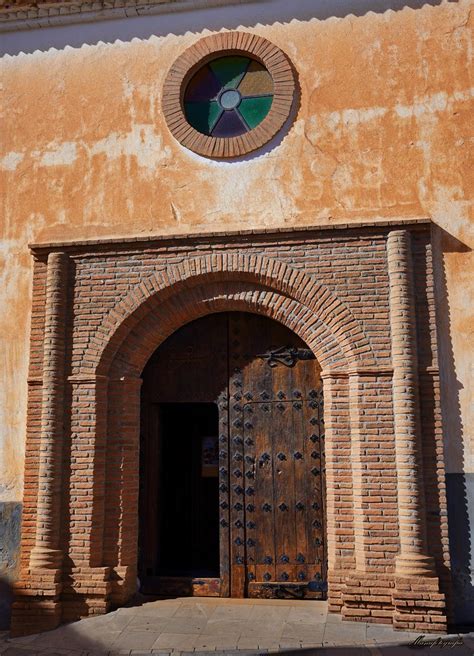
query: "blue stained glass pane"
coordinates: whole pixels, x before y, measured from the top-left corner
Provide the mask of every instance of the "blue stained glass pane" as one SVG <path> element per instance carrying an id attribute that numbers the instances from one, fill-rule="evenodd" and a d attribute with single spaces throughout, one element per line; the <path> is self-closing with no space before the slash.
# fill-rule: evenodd
<path id="1" fill-rule="evenodd" d="M 213 75 L 208 66 L 204 66 L 193 76 L 187 86 L 184 98 L 185 102 L 192 101 L 203 101 L 215 99 L 221 89 L 221 85 L 215 76 Z"/>
<path id="2" fill-rule="evenodd" d="M 211 134 L 215 137 L 233 137 L 238 136 L 247 132 L 247 127 L 245 126 L 235 110 L 231 110 L 223 113 L 223 114 L 217 123 Z"/>

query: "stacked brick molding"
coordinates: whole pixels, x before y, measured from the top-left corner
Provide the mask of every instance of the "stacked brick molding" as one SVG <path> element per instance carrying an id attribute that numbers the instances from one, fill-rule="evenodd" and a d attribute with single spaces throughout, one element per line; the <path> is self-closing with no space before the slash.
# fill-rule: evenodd
<path id="1" fill-rule="evenodd" d="M 151 239 L 33 246 L 34 273 L 21 577 L 16 587 L 12 629 L 15 635 L 54 627 L 61 622 L 101 613 L 124 603 L 136 592 L 141 371 L 157 347 L 180 326 L 208 313 L 237 310 L 263 314 L 286 325 L 310 345 L 323 368 L 326 457 L 326 499 L 329 608 L 348 619 L 392 623 L 397 627 L 434 631 L 444 630 L 450 582 L 443 457 L 439 419 L 439 384 L 429 222 L 406 222 L 402 225 L 384 225 Z M 428 521 L 425 498 L 426 479 L 430 485 Z"/>

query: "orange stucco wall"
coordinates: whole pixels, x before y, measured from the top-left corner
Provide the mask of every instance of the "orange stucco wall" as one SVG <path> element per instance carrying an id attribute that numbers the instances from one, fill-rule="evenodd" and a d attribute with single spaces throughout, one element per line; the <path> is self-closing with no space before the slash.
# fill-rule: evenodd
<path id="1" fill-rule="evenodd" d="M 0 156 L 2 196 L 0 263 L 0 333 L 2 337 L 0 376 L 0 500 L 21 500 L 25 422 L 32 259 L 26 244 L 79 239 L 323 224 L 429 217 L 440 227 L 437 237 L 443 255 L 436 264 L 446 388 L 453 390 L 445 405 L 449 471 L 474 471 L 472 446 L 467 435 L 474 422 L 469 400 L 469 356 L 472 346 L 472 289 L 470 285 L 474 174 L 472 123 L 474 90 L 472 59 L 473 2 L 462 2 L 362 16 L 258 25 L 247 29 L 272 41 L 290 56 L 299 77 L 300 98 L 293 121 L 276 144 L 240 162 L 211 162 L 184 149 L 169 133 L 160 110 L 161 90 L 166 73 L 176 57 L 202 35 L 193 33 L 48 51 L 3 58 L 3 152 Z"/>

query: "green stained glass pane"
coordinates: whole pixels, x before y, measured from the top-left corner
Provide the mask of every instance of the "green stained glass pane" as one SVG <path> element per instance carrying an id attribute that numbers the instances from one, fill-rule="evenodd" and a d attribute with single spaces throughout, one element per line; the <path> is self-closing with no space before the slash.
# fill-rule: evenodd
<path id="1" fill-rule="evenodd" d="M 209 62 L 209 66 L 223 88 L 236 88 L 241 80 L 247 69 L 249 62 L 249 58 L 238 56 L 226 56 Z"/>
<path id="2" fill-rule="evenodd" d="M 273 96 L 261 96 L 263 97 L 243 98 L 238 108 L 238 110 L 243 117 L 250 129 L 252 129 L 262 122 L 268 113 L 271 107 L 273 99 Z"/>
<path id="3" fill-rule="evenodd" d="M 197 130 L 202 133 L 207 135 L 211 132 L 219 117 L 222 112 L 222 110 L 216 100 L 208 102 L 185 102 L 185 112 L 188 122 Z"/>

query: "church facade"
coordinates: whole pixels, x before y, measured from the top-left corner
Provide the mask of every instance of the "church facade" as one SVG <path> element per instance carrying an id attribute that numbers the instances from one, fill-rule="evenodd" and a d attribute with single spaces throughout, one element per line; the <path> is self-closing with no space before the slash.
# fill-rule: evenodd
<path id="1" fill-rule="evenodd" d="M 5 178 L 2 250 L 4 354 L 1 505 L 4 542 L 1 573 L 10 588 L 11 605 L 4 608 L 14 634 L 31 633 L 124 605 L 135 594 L 327 599 L 330 609 L 348 619 L 390 624 L 401 629 L 443 633 L 449 624 L 466 622 L 472 610 L 472 446 L 469 441 L 470 247 L 472 217 L 469 62 L 472 27 L 471 3 L 368 3 L 364 11 L 347 1 L 330 12 L 318 3 L 297 2 L 291 10 L 278 0 L 273 3 L 93 3 L 3 7 L 6 149 L 0 160 Z"/>

